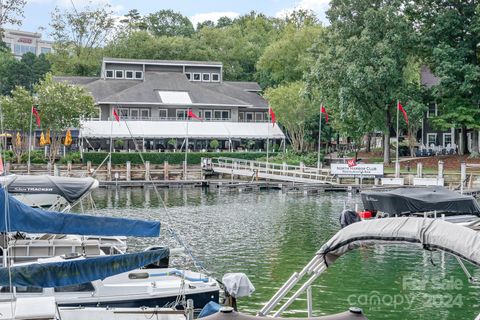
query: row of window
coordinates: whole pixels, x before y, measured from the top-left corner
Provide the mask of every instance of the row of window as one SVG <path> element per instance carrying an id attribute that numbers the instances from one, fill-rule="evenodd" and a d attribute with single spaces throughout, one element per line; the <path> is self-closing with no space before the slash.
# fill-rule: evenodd
<path id="1" fill-rule="evenodd" d="M 54 292 L 93 292 L 95 289 L 91 282 L 87 282 L 87 283 L 57 287 L 54 288 Z M 39 287 L 29 286 L 17 286 L 14 290 L 18 293 L 42 293 L 43 289 Z M 4 286 L 0 288 L 0 293 L 10 293 L 11 291 L 9 286 Z"/>
<path id="2" fill-rule="evenodd" d="M 106 70 L 105 77 L 108 79 L 134 79 L 139 80 L 143 79 L 143 71 L 123 70 Z"/>
<path id="3" fill-rule="evenodd" d="M 22 45 L 18 44 L 14 44 L 14 54 L 17 55 L 22 55 L 29 52 L 36 54 L 36 47 L 34 46 Z M 40 53 L 42 54 L 46 54 L 51 52 L 52 49 L 48 47 L 41 47 L 40 49 Z"/>
<path id="4" fill-rule="evenodd" d="M 149 119 L 151 116 L 151 110 L 146 108 L 118 108 L 117 112 L 120 118 L 125 119 Z M 198 110 L 196 115 L 201 118 L 207 120 L 229 120 L 231 115 L 230 110 Z M 187 109 L 176 109 L 176 113 L 175 116 L 177 120 L 183 120 L 187 118 Z M 168 118 L 168 109 L 159 109 L 159 118 L 164 119 Z M 99 119 L 100 117 L 99 113 L 98 115 Z"/>
<path id="5" fill-rule="evenodd" d="M 427 145 L 430 146 L 433 144 L 434 146 L 438 145 L 437 140 L 437 134 L 435 133 L 428 133 L 427 136 Z M 451 147 L 452 143 L 452 134 L 450 133 L 443 133 L 443 147 L 447 147 L 449 144 Z"/>
<path id="6" fill-rule="evenodd" d="M 185 73 L 186 78 L 191 81 L 212 82 L 220 82 L 220 74 L 218 73 L 197 73 L 193 72 L 195 73 Z"/>
<path id="7" fill-rule="evenodd" d="M 270 118 L 268 118 L 268 113 L 266 112 L 239 112 L 239 122 L 261 122 L 266 121 Z"/>

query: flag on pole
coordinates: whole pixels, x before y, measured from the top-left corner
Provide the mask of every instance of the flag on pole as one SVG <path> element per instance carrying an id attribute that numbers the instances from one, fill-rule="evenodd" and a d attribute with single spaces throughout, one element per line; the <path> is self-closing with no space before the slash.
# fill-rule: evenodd
<path id="1" fill-rule="evenodd" d="M 1 154 L 0 155 L 0 174 L 3 174 L 4 172 L 3 160 Z"/>
<path id="2" fill-rule="evenodd" d="M 71 131 L 68 129 L 66 133 L 65 139 L 64 140 L 64 144 L 65 146 L 69 146 L 71 145 L 73 140 L 72 141 Z"/>
<path id="3" fill-rule="evenodd" d="M 41 126 L 41 122 L 40 117 L 38 111 L 35 107 L 36 106 L 32 106 L 32 112 L 36 119 L 36 122 L 39 129 Z"/>
<path id="4" fill-rule="evenodd" d="M 118 113 L 117 113 L 115 108 L 113 108 L 113 115 L 115 118 L 118 123 L 120 120 Z"/>
<path id="5" fill-rule="evenodd" d="M 41 132 L 41 134 L 39 142 L 40 146 L 45 146 L 46 144 L 46 142 L 45 137 L 43 132 Z"/>
<path id="6" fill-rule="evenodd" d="M 353 158 L 354 159 L 347 160 L 347 164 L 349 168 L 357 166 L 356 160 Z"/>
<path id="7" fill-rule="evenodd" d="M 194 118 L 198 120 L 203 121 L 203 119 L 194 114 L 192 110 L 190 109 L 189 108 L 187 114 L 188 118 Z"/>
<path id="8" fill-rule="evenodd" d="M 325 107 L 322 105 L 321 108 L 321 114 L 322 112 L 325 116 L 325 120 L 327 123 L 329 119 L 328 114 L 326 111 Z"/>
<path id="9" fill-rule="evenodd" d="M 271 121 L 274 127 L 276 121 L 275 116 L 275 114 L 272 108 L 270 106 L 268 110 L 270 117 Z"/>
<path id="10" fill-rule="evenodd" d="M 400 112 L 402 112 L 404 118 L 407 125 L 408 125 L 408 117 L 406 111 L 403 107 L 399 101 L 397 106 Z"/>

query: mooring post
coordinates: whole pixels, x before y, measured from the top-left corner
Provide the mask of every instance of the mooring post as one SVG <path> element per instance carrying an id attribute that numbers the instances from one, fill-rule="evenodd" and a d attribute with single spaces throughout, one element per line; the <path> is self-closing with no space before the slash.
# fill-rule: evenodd
<path id="1" fill-rule="evenodd" d="M 187 173 L 187 163 L 186 161 L 182 161 L 183 173 L 183 178 L 184 180 L 188 180 Z"/>
<path id="2" fill-rule="evenodd" d="M 168 161 L 164 161 L 164 167 L 163 165 L 164 173 L 164 180 L 169 180 L 169 166 Z"/>
<path id="3" fill-rule="evenodd" d="M 131 163 L 132 162 L 128 161 L 126 163 L 126 181 L 131 181 Z"/>
<path id="4" fill-rule="evenodd" d="M 71 176 L 72 168 L 72 163 L 73 162 L 69 161 L 67 163 L 67 176 L 69 177 Z"/>
<path id="5" fill-rule="evenodd" d="M 110 159 L 107 163 L 107 179 L 108 181 L 112 181 L 112 163 Z"/>
<path id="6" fill-rule="evenodd" d="M 55 162 L 53 166 L 54 176 L 58 176 L 60 175 L 59 171 L 58 166 Z"/>
<path id="7" fill-rule="evenodd" d="M 52 166 L 50 162 L 48 162 L 47 165 L 47 169 L 48 175 L 52 175 Z M 7 163 L 8 169 L 10 164 L 8 161 Z M 8 173 L 8 170 L 7 171 Z"/>
<path id="8" fill-rule="evenodd" d="M 8 161 L 6 163 L 5 170 L 7 174 L 10 172 L 11 163 Z M 49 162 L 48 164 L 50 164 Z"/>
<path id="9" fill-rule="evenodd" d="M 422 178 L 423 174 L 423 164 L 422 162 L 418 162 L 417 165 L 417 176 L 418 178 Z"/>
<path id="10" fill-rule="evenodd" d="M 145 161 L 145 179 L 146 181 L 150 181 L 150 161 Z"/>
<path id="11" fill-rule="evenodd" d="M 465 162 L 462 162 L 461 165 L 460 182 L 460 186 L 461 194 L 463 194 L 465 182 L 466 182 L 467 172 L 467 167 Z"/>
<path id="12" fill-rule="evenodd" d="M 444 174 L 444 161 L 440 160 L 438 162 L 438 179 L 442 179 Z"/>
<path id="13" fill-rule="evenodd" d="M 397 161 L 395 163 L 395 178 L 400 178 L 400 163 L 401 162 Z"/>
<path id="14" fill-rule="evenodd" d="M 87 167 L 86 165 L 87 175 L 90 175 L 92 172 L 92 163 L 91 161 L 87 161 Z"/>

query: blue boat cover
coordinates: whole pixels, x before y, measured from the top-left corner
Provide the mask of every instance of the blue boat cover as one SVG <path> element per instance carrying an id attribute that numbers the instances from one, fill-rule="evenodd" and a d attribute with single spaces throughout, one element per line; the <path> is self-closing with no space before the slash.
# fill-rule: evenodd
<path id="1" fill-rule="evenodd" d="M 102 279 L 139 268 L 157 261 L 169 255 L 169 248 L 161 249 L 136 253 L 97 257 L 84 259 L 66 260 L 60 262 L 42 263 L 35 263 L 10 267 L 11 280 L 12 286 L 26 286 L 47 288 L 86 283 L 92 281 Z M 9 272 L 8 268 L 0 268 L 0 286 L 9 286 Z"/>
<path id="2" fill-rule="evenodd" d="M 160 222 L 107 217 L 55 212 L 30 207 L 9 195 L 5 193 L 4 189 L 0 187 L 0 232 L 16 232 L 64 234 L 109 236 L 157 237 L 160 233 Z M 6 208 L 7 200 L 8 198 L 8 205 Z"/>

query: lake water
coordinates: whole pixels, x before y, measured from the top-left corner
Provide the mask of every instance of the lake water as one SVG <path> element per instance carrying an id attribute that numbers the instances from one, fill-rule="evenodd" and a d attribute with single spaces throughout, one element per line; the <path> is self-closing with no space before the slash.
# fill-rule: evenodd
<path id="1" fill-rule="evenodd" d="M 324 243 L 339 230 L 338 217 L 346 202 L 351 208 L 359 198 L 343 193 L 328 193 L 312 196 L 300 196 L 273 191 L 240 193 L 201 189 L 159 189 L 160 196 L 165 201 L 167 213 L 153 188 L 134 188 L 130 189 L 100 189 L 93 194 L 96 214 L 148 219 L 159 219 L 163 224 L 163 233 L 160 239 L 130 239 L 131 250 L 140 250 L 146 246 L 162 244 L 177 247 L 176 242 L 166 231 L 165 225 L 172 227 L 188 245 L 195 256 L 214 276 L 220 278 L 227 272 L 245 272 L 257 289 L 251 297 L 239 300 L 239 309 L 253 315 L 295 271 L 300 271 L 320 247 Z M 455 259 L 437 252 L 431 253 L 412 245 L 389 245 L 352 251 L 339 259 L 313 285 L 314 316 L 345 311 L 349 306 L 360 306 L 371 319 L 473 319 L 480 311 L 480 284 L 470 284 Z M 306 316 L 306 295 L 287 310 L 285 316 Z M 174 259 L 173 263 L 192 268 L 191 261 L 182 256 Z M 480 277 L 479 269 L 467 265 L 474 276 Z"/>

